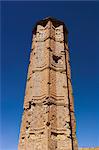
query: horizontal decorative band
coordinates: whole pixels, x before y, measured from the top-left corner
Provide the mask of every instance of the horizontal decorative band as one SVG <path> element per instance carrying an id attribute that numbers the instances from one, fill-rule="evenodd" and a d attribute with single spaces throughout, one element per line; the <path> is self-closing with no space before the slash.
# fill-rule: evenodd
<path id="1" fill-rule="evenodd" d="M 51 71 L 51 69 L 57 72 L 66 72 L 66 69 L 60 68 L 56 67 L 58 68 L 51 66 L 45 66 L 47 67 L 37 68 L 32 70 L 33 73 L 37 71 L 38 72 L 42 71 L 46 69 L 50 69 Z M 30 75 L 31 75 L 31 74 L 30 73 Z"/>
<path id="2" fill-rule="evenodd" d="M 56 42 L 63 43 L 67 42 L 63 40 L 59 41 L 61 40 L 55 40 L 55 38 L 49 36 L 49 37 L 46 38 L 42 40 L 37 40 L 36 38 L 35 42 L 44 42 L 49 39 L 51 39 L 55 41 Z M 32 42 L 33 42 L 33 41 L 32 40 Z"/>

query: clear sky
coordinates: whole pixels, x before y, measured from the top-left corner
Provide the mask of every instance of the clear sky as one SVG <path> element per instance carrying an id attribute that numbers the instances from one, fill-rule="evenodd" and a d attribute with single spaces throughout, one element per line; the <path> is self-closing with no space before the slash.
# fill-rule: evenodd
<path id="1" fill-rule="evenodd" d="M 1 128 L 1 134 L 0 141 L 2 142 L 2 146 L 0 150 L 17 150 L 18 140 L 23 109 L 23 104 L 28 63 L 29 63 L 29 57 L 31 42 L 32 29 L 35 24 L 38 20 L 42 19 L 48 16 L 52 16 L 60 20 L 64 21 L 69 31 L 69 42 L 71 63 L 72 73 L 72 79 L 74 96 L 75 106 L 75 111 L 77 126 L 77 136 L 79 147 L 88 147 L 99 146 L 99 2 L 39 2 L 35 2 L 2 2 L 2 9 L 1 13 L 2 17 L 1 24 L 2 29 L 1 32 L 1 43 L 2 41 L 1 50 L 1 60 L 2 64 L 1 69 L 1 100 L 1 122 L 0 120 Z"/>

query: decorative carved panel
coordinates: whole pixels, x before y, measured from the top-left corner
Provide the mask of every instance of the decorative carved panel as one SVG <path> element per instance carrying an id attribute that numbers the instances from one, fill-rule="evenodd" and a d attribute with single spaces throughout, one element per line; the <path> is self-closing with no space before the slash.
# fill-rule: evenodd
<path id="1" fill-rule="evenodd" d="M 55 40 L 59 42 L 63 42 L 64 40 L 63 30 L 63 26 L 61 25 L 55 29 Z"/>
<path id="2" fill-rule="evenodd" d="M 67 95 L 66 90 L 67 92 L 66 87 L 67 89 L 66 75 L 65 73 L 57 72 L 53 70 L 50 70 L 50 83 L 51 81 L 50 88 L 50 93 L 51 95 L 55 95 L 56 97 L 58 96 L 62 97 L 61 96 L 65 97 L 63 96 Z"/>

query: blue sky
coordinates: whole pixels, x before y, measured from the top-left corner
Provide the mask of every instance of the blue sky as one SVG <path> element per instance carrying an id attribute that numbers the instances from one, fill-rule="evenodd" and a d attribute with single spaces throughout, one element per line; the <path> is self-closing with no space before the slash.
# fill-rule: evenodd
<path id="1" fill-rule="evenodd" d="M 69 42 L 71 63 L 72 73 L 72 79 L 74 96 L 75 106 L 75 111 L 77 126 L 77 136 L 79 147 L 88 147 L 99 146 L 99 2 L 65 2 L 67 1 L 59 2 L 41 2 L 35 2 L 2 2 L 1 17 L 1 44 L 2 42 L 1 49 L 1 107 L 1 135 L 0 140 L 2 144 L 1 150 L 17 150 L 19 132 L 23 109 L 23 104 L 27 72 L 29 60 L 29 56 L 31 44 L 32 29 L 35 24 L 38 20 L 42 19 L 48 16 L 52 16 L 61 20 L 65 23 L 69 31 Z"/>

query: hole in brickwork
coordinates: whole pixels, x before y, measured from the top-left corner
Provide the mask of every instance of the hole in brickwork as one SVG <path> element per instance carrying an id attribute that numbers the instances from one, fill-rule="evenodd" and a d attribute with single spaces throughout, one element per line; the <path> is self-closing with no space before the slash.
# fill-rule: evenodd
<path id="1" fill-rule="evenodd" d="M 52 50 L 49 46 L 48 48 L 52 53 Z"/>
<path id="2" fill-rule="evenodd" d="M 27 129 L 30 127 L 26 126 L 26 130 Z"/>
<path id="3" fill-rule="evenodd" d="M 49 111 L 46 111 L 46 113 L 49 113 Z"/>
<path id="4" fill-rule="evenodd" d="M 46 97 L 47 100 L 49 97 Z"/>
<path id="5" fill-rule="evenodd" d="M 28 121 L 25 122 L 27 123 L 25 124 L 30 125 L 30 122 Z"/>
<path id="6" fill-rule="evenodd" d="M 58 134 L 54 132 L 51 132 L 51 135 L 57 136 Z"/>
<path id="7" fill-rule="evenodd" d="M 49 101 L 43 105 L 48 105 L 49 106 L 55 103 L 52 103 L 54 102 Z"/>
<path id="8" fill-rule="evenodd" d="M 48 84 L 51 84 L 49 81 Z"/>
<path id="9" fill-rule="evenodd" d="M 29 109 L 31 109 L 31 102 L 29 102 Z"/>
<path id="10" fill-rule="evenodd" d="M 28 138 L 30 137 L 29 135 Z"/>
<path id="11" fill-rule="evenodd" d="M 50 122 L 47 122 L 46 125 L 49 126 L 50 126 Z"/>
<path id="12" fill-rule="evenodd" d="M 61 133 L 51 132 L 51 135 L 57 136 L 58 135 L 64 135 L 64 133 Z"/>
<path id="13" fill-rule="evenodd" d="M 33 70 L 32 73 L 35 73 Z"/>
<path id="14" fill-rule="evenodd" d="M 35 133 L 30 133 L 30 135 L 35 135 Z"/>
<path id="15" fill-rule="evenodd" d="M 66 88 L 65 84 L 64 86 L 63 84 L 63 88 Z"/>
<path id="16" fill-rule="evenodd" d="M 55 116 L 56 115 L 52 115 L 52 120 L 54 120 Z"/>
<path id="17" fill-rule="evenodd" d="M 66 137 L 71 139 L 71 136 L 68 136 Z"/>
<path id="18" fill-rule="evenodd" d="M 53 56 L 53 61 L 54 59 L 55 63 L 59 63 L 58 62 L 61 58 L 61 57 L 54 55 Z"/>
<path id="19" fill-rule="evenodd" d="M 31 104 L 34 106 L 36 106 L 36 104 L 34 103 Z"/>

